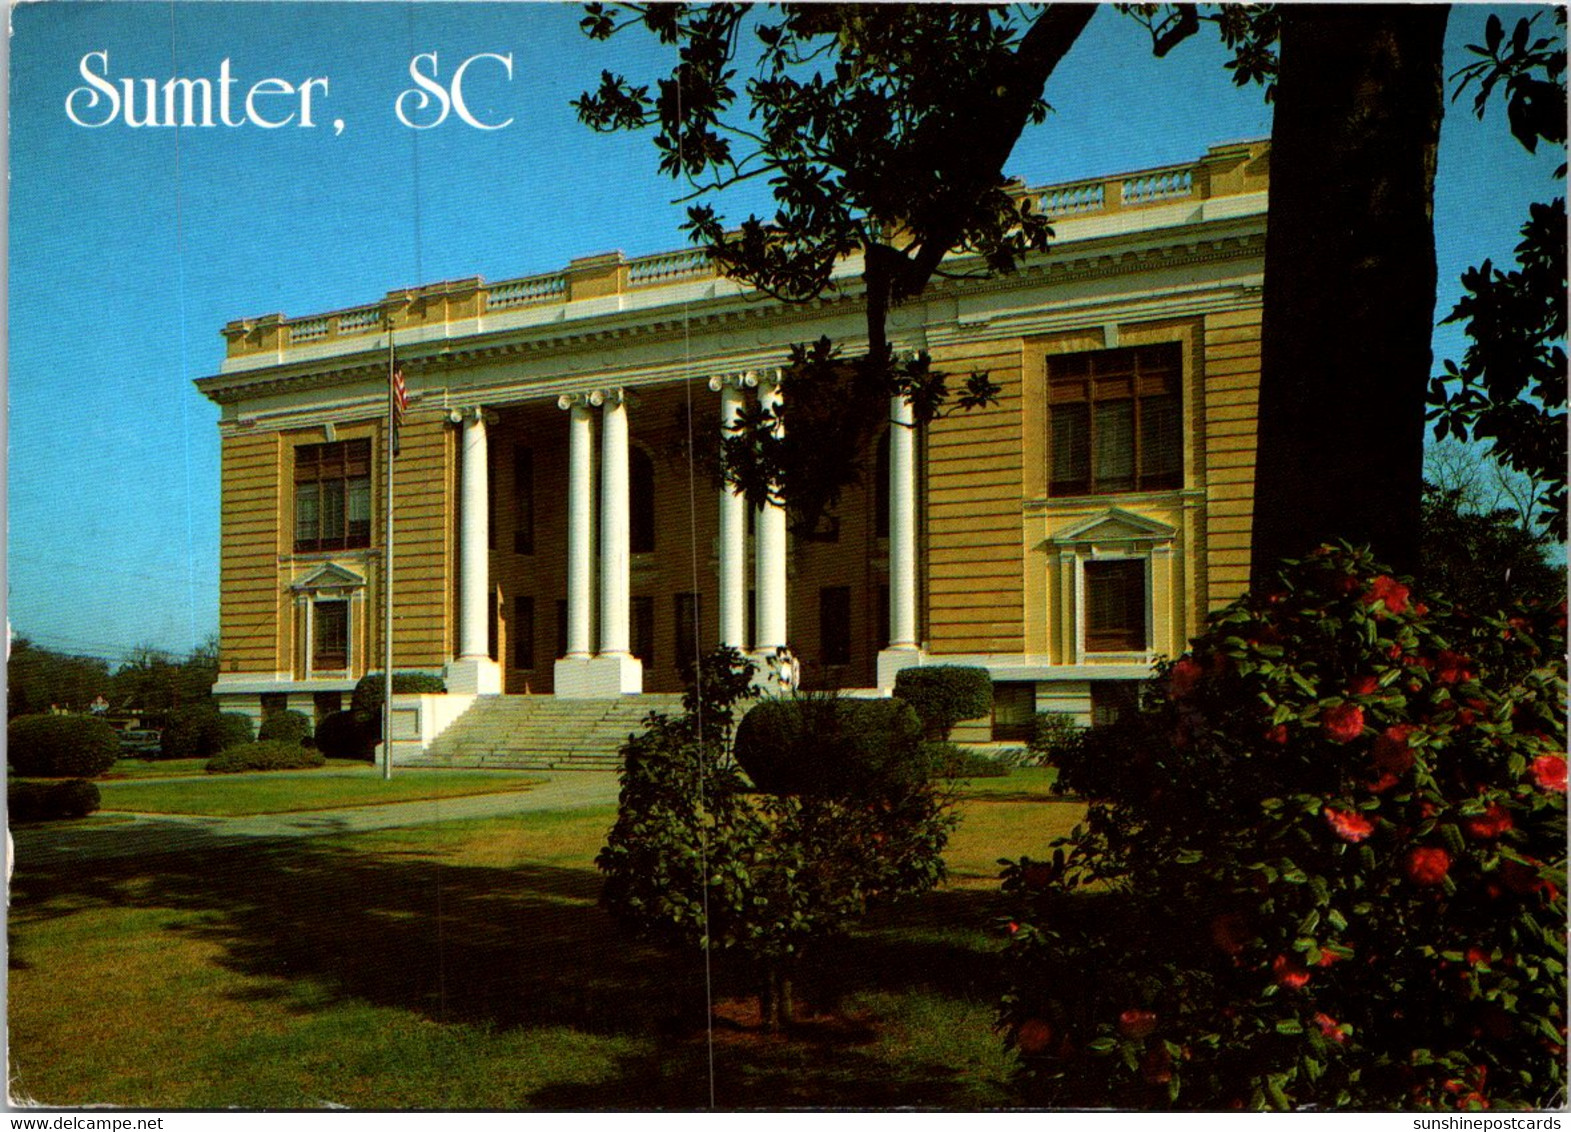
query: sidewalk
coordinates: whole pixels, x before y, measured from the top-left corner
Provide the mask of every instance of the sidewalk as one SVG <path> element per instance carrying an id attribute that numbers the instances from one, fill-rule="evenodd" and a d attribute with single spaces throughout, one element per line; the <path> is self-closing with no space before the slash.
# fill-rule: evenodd
<path id="1" fill-rule="evenodd" d="M 68 860 L 90 860 L 212 847 L 220 842 L 234 844 L 247 840 L 322 836 L 477 818 L 616 805 L 619 784 L 613 771 L 532 772 L 546 781 L 530 790 L 293 813 L 231 817 L 128 813 L 101 809 L 103 815 L 129 819 L 109 824 L 46 823 L 12 830 L 17 861 L 54 866 Z"/>

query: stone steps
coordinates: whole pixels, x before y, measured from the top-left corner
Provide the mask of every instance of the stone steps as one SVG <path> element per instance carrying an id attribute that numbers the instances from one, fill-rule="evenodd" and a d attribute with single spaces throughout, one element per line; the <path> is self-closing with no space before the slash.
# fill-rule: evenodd
<path id="1" fill-rule="evenodd" d="M 681 709 L 681 696 L 672 694 L 653 694 L 602 700 L 565 700 L 550 696 L 482 696 L 438 737 L 427 751 L 403 765 L 422 766 L 540 769 L 619 769 L 619 749 L 631 734 L 642 731 L 649 712 L 678 713 Z"/>

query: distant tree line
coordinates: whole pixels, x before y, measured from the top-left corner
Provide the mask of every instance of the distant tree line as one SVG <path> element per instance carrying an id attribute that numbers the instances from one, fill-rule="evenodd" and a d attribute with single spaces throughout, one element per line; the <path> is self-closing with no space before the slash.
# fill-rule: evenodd
<path id="1" fill-rule="evenodd" d="M 109 715 L 133 712 L 143 716 L 163 715 L 181 707 L 208 702 L 218 669 L 217 640 L 212 637 L 181 660 L 162 650 L 141 646 L 116 668 L 103 658 L 73 655 L 37 646 L 24 637 L 13 640 L 7 666 L 7 708 L 10 718 L 59 710 L 85 713 L 99 696 L 109 703 Z"/>

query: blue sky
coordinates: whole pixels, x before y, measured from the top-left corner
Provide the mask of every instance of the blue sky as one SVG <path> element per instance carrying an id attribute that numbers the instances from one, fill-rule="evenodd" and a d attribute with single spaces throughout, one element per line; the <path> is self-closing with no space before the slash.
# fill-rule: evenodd
<path id="1" fill-rule="evenodd" d="M 578 7 L 552 4 L 78 3 L 56 0 L 13 7 L 10 73 L 8 616 L 16 632 L 49 647 L 114 659 L 143 644 L 183 653 L 216 631 L 218 581 L 218 412 L 191 385 L 220 366 L 226 321 L 276 312 L 299 316 L 375 300 L 393 288 L 476 274 L 492 280 L 557 269 L 573 257 L 616 249 L 632 256 L 682 246 L 673 184 L 657 177 L 647 136 L 596 136 L 577 124 L 568 102 L 608 68 L 653 79 L 661 56 L 638 38 L 593 45 L 577 31 Z M 1145 31 L 1109 8 L 1099 13 L 1047 89 L 1055 114 L 1021 140 L 1009 170 L 1037 184 L 1191 160 L 1216 143 L 1270 134 L 1270 115 L 1257 90 L 1232 87 L 1213 38 L 1191 40 L 1166 60 L 1152 60 Z M 1507 135 L 1500 106 L 1479 124 L 1467 99 L 1447 107 L 1435 208 L 1442 289 L 1436 315 L 1449 311 L 1460 271 L 1488 256 L 1507 262 L 1528 201 L 1560 194 L 1551 154 L 1532 160 Z M 95 129 L 73 124 L 65 109 L 85 54 L 107 51 L 109 78 L 211 78 L 229 58 L 239 118 L 245 91 L 262 79 L 328 79 L 313 98 L 314 127 L 129 128 L 121 118 Z M 401 125 L 393 110 L 413 56 L 434 51 L 444 80 L 465 59 L 484 53 L 512 56 L 512 78 L 492 59 L 474 63 L 465 90 L 476 120 L 511 126 L 481 131 L 456 118 L 422 132 Z M 1532 11 L 1459 5 L 1451 18 L 1447 73 L 1462 63 L 1461 44 L 1481 41 L 1485 15 Z M 1461 339 L 1451 330 L 1436 338 L 1440 356 L 1458 354 Z M 287 114 L 289 98 L 260 98 L 263 116 Z M 92 111 L 77 100 L 82 121 L 101 120 L 108 100 Z M 720 206 L 738 219 L 754 201 Z"/>

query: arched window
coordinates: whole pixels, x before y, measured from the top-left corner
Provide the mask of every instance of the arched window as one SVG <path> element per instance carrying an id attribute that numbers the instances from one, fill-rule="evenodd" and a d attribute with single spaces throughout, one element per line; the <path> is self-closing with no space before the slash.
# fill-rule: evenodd
<path id="1" fill-rule="evenodd" d="M 636 446 L 629 446 L 629 499 L 630 549 L 632 553 L 649 553 L 655 550 L 655 500 L 653 480 L 653 462 L 647 452 Z"/>

